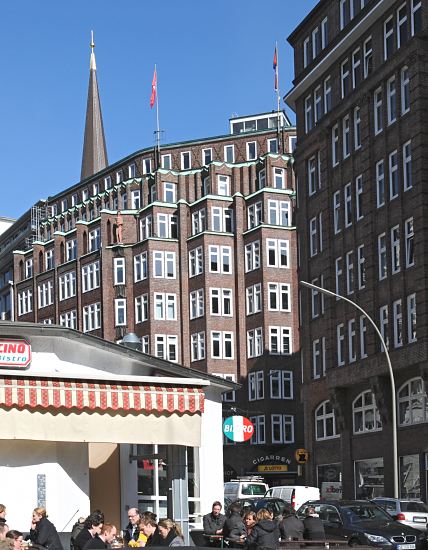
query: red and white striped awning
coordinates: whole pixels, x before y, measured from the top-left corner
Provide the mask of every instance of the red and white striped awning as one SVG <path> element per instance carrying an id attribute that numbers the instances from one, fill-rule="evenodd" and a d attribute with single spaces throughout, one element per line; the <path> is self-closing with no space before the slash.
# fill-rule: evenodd
<path id="1" fill-rule="evenodd" d="M 159 386 L 116 384 L 87 381 L 74 381 L 49 379 L 0 378 L 0 407 L 33 409 L 38 408 L 44 408 L 90 410 L 137 411 L 165 413 L 202 413 L 204 409 L 204 393 L 202 389 L 191 387 Z"/>

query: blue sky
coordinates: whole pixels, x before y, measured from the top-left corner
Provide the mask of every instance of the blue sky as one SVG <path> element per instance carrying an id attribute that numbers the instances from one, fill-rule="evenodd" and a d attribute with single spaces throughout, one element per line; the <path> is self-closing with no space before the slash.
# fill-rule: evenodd
<path id="1" fill-rule="evenodd" d="M 150 110 L 149 101 L 154 63 L 158 68 L 160 124 L 166 143 L 224 134 L 228 132 L 228 118 L 234 114 L 245 115 L 275 109 L 272 62 L 275 42 L 278 42 L 280 87 L 282 95 L 290 89 L 293 71 L 292 51 L 285 38 L 316 4 L 318 0 L 217 0 L 209 2 L 205 0 L 73 0 L 69 2 L 54 0 L 15 0 L 0 3 L 0 158 L 2 167 L 0 203 L 0 216 L 18 217 L 40 198 L 46 198 L 79 181 L 89 72 L 90 30 L 95 32 L 97 70 L 109 159 L 112 163 L 154 142 L 155 110 Z"/>

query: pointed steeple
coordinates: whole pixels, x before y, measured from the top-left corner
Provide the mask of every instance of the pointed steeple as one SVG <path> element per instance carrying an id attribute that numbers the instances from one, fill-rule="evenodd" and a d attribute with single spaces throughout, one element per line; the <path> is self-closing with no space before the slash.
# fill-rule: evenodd
<path id="1" fill-rule="evenodd" d="M 82 160 L 81 177 L 81 181 L 105 168 L 108 164 L 107 154 L 101 109 L 96 72 L 96 61 L 95 61 L 93 32 L 91 30 L 91 41 L 90 72 L 88 93 L 85 128 Z"/>

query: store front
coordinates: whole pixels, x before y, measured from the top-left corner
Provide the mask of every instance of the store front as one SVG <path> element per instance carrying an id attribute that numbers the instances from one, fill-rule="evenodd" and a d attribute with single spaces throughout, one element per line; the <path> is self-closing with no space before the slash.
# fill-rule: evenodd
<path id="1" fill-rule="evenodd" d="M 0 326 L 0 440 L 0 480 L 4 502 L 8 509 L 8 522 L 15 528 L 28 531 L 32 508 L 45 505 L 50 517 L 60 531 L 68 531 L 79 516 L 85 516 L 94 508 L 102 508 L 108 520 L 122 527 L 127 524 L 127 509 L 138 505 L 164 516 L 173 514 L 182 520 L 186 531 L 189 515 L 209 510 L 212 502 L 223 495 L 222 421 L 221 393 L 232 388 L 229 382 L 151 357 L 109 342 L 60 327 L 2 322 Z"/>

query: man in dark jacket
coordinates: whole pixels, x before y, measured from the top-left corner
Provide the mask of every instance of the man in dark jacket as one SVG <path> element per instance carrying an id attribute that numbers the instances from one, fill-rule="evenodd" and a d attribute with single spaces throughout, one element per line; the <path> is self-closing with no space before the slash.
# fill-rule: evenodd
<path id="1" fill-rule="evenodd" d="M 313 506 L 309 506 L 306 511 L 306 516 L 303 521 L 304 525 L 304 539 L 309 540 L 325 540 L 325 535 L 324 526 L 322 521 L 317 515 Z"/>
<path id="2" fill-rule="evenodd" d="M 229 515 L 225 521 L 223 528 L 223 533 L 224 537 L 233 541 L 238 541 L 242 540 L 242 536 L 246 534 L 246 529 L 240 514 L 241 508 L 239 503 L 235 502 L 230 505 L 229 510 Z"/>
<path id="3" fill-rule="evenodd" d="M 74 550 L 82 550 L 88 542 L 101 533 L 101 531 L 104 521 L 104 515 L 99 511 L 95 511 L 87 517 L 84 523 L 84 528 L 80 532 L 75 538 L 73 543 Z"/>
<path id="4" fill-rule="evenodd" d="M 108 523 L 102 525 L 101 533 L 87 542 L 83 550 L 103 550 L 111 547 L 111 543 L 115 540 L 117 534 L 117 530 L 115 526 Z"/>
<path id="5" fill-rule="evenodd" d="M 212 512 L 203 516 L 203 526 L 204 534 L 209 535 L 215 535 L 222 534 L 223 528 L 226 518 L 221 512 L 222 506 L 219 501 L 215 501 L 212 506 Z"/>
<path id="6" fill-rule="evenodd" d="M 303 521 L 296 517 L 294 510 L 289 508 L 285 508 L 282 514 L 283 518 L 279 525 L 280 529 L 281 539 L 284 540 L 303 540 L 304 526 Z"/>
<path id="7" fill-rule="evenodd" d="M 139 524 L 141 520 L 141 516 L 140 511 L 136 508 L 130 508 L 128 511 L 128 516 L 129 522 L 127 526 L 124 530 L 123 539 L 125 545 L 128 545 L 131 539 L 137 541 L 140 533 Z"/>

